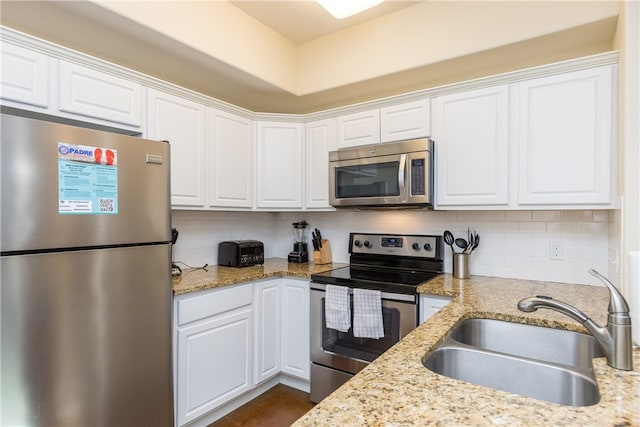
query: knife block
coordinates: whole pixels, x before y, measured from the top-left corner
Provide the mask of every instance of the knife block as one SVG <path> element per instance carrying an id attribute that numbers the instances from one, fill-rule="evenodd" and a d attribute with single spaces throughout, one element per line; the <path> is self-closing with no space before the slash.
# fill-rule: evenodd
<path id="1" fill-rule="evenodd" d="M 313 250 L 313 260 L 314 264 L 327 264 L 332 263 L 332 258 L 330 242 L 326 239 L 322 239 L 322 247 L 318 250 Z"/>

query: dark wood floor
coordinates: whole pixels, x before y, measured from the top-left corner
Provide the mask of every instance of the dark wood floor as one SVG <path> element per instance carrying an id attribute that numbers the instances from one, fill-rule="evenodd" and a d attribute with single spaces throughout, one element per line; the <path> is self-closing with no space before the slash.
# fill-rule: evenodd
<path id="1" fill-rule="evenodd" d="M 309 394 L 281 384 L 280 383 L 263 394 L 210 425 L 207 427 L 287 427 L 311 409 L 315 405 L 309 401 Z"/>

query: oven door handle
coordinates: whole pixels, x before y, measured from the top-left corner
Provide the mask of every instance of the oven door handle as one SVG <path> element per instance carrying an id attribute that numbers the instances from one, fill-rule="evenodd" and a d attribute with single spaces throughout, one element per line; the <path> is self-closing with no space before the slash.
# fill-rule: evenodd
<path id="1" fill-rule="evenodd" d="M 384 300 L 399 301 L 403 302 L 416 303 L 416 295 L 381 292 L 381 298 Z M 310 282 L 310 289 L 313 291 L 326 292 L 326 284 L 319 283 L 315 282 Z M 349 288 L 349 295 L 353 295 L 353 288 Z"/>

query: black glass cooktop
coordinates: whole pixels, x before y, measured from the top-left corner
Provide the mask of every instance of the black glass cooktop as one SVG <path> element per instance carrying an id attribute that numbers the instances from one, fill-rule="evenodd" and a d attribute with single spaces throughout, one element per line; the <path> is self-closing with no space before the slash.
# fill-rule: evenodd
<path id="1" fill-rule="evenodd" d="M 415 294 L 418 286 L 424 282 L 441 274 L 437 272 L 431 272 L 408 270 L 398 270 L 370 267 L 358 267 L 350 266 L 311 275 L 312 281 L 319 283 L 339 285 L 354 288 L 354 287 L 406 294 Z"/>

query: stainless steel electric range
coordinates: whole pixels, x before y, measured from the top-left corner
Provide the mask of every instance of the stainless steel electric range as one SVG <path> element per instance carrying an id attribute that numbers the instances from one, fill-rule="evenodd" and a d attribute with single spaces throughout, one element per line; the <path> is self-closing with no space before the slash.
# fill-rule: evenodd
<path id="1" fill-rule="evenodd" d="M 351 233 L 349 241 L 350 266 L 311 275 L 311 401 L 319 402 L 401 339 L 417 326 L 419 316 L 417 286 L 441 274 L 443 270 L 443 238 L 438 235 L 407 235 Z M 351 295 L 354 288 L 361 288 L 381 291 L 381 300 L 384 336 L 377 339 L 355 337 L 352 329 L 342 332 L 327 327 L 325 317 L 325 291 L 327 284 L 348 287 Z M 349 302 L 353 305 L 353 296 Z"/>

